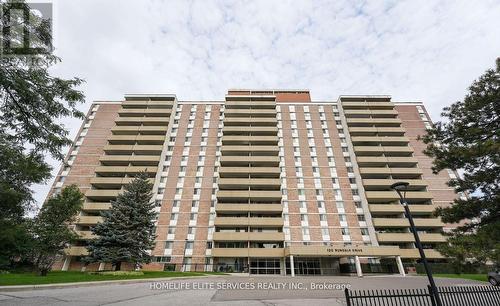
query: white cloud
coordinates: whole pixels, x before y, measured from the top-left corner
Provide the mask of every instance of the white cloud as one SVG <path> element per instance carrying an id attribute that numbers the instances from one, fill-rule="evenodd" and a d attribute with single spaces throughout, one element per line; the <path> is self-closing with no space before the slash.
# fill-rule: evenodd
<path id="1" fill-rule="evenodd" d="M 394 100 L 415 100 L 424 101 L 434 120 L 438 119 L 441 108 L 461 98 L 471 81 L 494 64 L 494 58 L 500 55 L 500 1 L 287 1 L 270 0 L 256 1 L 123 1 L 76 0 L 55 2 L 57 12 L 55 19 L 57 53 L 63 60 L 53 72 L 66 77 L 79 76 L 88 82 L 82 87 L 87 97 L 87 104 L 81 107 L 85 111 L 93 100 L 120 100 L 125 93 L 150 92 L 175 93 L 180 100 L 223 99 L 227 88 L 309 88 L 314 100 L 335 100 L 340 94 L 391 94 Z M 49 186 L 36 186 L 36 198 L 43 201 Z M 73 136 L 81 124 L 77 120 L 66 120 Z M 60 166 L 52 161 L 56 169 Z"/>

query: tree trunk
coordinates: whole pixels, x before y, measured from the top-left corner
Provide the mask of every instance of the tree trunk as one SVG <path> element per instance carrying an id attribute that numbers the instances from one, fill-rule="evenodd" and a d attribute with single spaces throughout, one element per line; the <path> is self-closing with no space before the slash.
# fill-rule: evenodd
<path id="1" fill-rule="evenodd" d="M 116 264 L 115 262 L 115 271 L 120 271 L 121 269 L 121 262 L 117 262 Z"/>
<path id="2" fill-rule="evenodd" d="M 48 272 L 48 269 L 46 268 L 38 268 L 38 275 L 41 276 L 47 276 Z"/>

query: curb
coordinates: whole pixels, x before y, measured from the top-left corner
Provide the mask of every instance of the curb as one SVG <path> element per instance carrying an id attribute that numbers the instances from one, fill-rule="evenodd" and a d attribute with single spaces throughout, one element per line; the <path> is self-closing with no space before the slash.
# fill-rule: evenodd
<path id="1" fill-rule="evenodd" d="M 84 282 L 61 283 L 53 284 L 47 284 L 25 285 L 0 286 L 0 292 L 26 291 L 31 290 L 56 289 L 86 287 L 98 285 L 121 284 L 146 283 L 150 282 L 159 281 L 181 280 L 203 278 L 218 277 L 229 276 L 227 275 L 205 275 L 201 276 L 190 276 L 178 277 L 156 278 L 133 279 L 117 280 L 96 281 Z"/>

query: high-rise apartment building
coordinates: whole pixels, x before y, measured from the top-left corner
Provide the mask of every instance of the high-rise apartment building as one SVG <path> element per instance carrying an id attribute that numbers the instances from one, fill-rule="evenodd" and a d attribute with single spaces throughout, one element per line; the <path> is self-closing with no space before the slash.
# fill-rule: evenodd
<path id="1" fill-rule="evenodd" d="M 178 101 L 175 95 L 127 95 L 124 101 L 93 103 L 51 191 L 58 192 L 64 185 L 77 184 L 85 195 L 84 208 L 73 227 L 82 238 L 68 250 L 55 269 L 82 269 L 81 257 L 86 255 L 86 242 L 93 237 L 90 228 L 101 220 L 100 211 L 106 210 L 122 189 L 138 172 L 146 171 L 154 184 L 153 193 L 157 208 L 157 244 L 151 252 L 155 260 L 143 268 L 158 270 L 166 269 L 208 271 L 243 271 L 255 274 L 338 274 L 348 272 L 359 273 L 387 269 L 402 273 L 402 265 L 414 262 L 419 256 L 397 195 L 388 186 L 397 181 L 408 181 L 411 189 L 406 196 L 428 258 L 433 262 L 444 259 L 434 248 L 436 244 L 446 242 L 442 232 L 447 226 L 431 213 L 438 206 L 449 205 L 457 195 L 445 183 L 456 174 L 450 171 L 434 175 L 431 169 L 432 161 L 422 153 L 424 146 L 418 139 L 432 124 L 421 102 L 391 102 L 390 96 L 342 96 L 335 102 L 312 101 L 307 90 L 230 90 L 223 101 Z M 90 265 L 87 269 L 110 268 L 102 265 Z"/>

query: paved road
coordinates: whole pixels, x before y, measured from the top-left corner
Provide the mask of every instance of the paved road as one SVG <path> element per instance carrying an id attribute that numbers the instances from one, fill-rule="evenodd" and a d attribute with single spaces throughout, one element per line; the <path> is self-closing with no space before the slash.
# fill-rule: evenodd
<path id="1" fill-rule="evenodd" d="M 346 305 L 343 296 L 342 286 L 349 285 L 354 289 L 426 288 L 426 281 L 424 277 L 377 276 L 360 278 L 352 277 L 284 277 L 262 276 L 257 277 L 219 276 L 218 277 L 194 278 L 153 282 L 110 284 L 104 284 L 64 288 L 0 292 L 0 305 L 117 305 L 187 305 L 191 306 L 202 305 L 243 305 L 247 306 L 262 305 L 285 305 L 289 306 L 300 305 Z M 457 279 L 437 279 L 437 286 L 458 286 L 486 283 Z"/>

